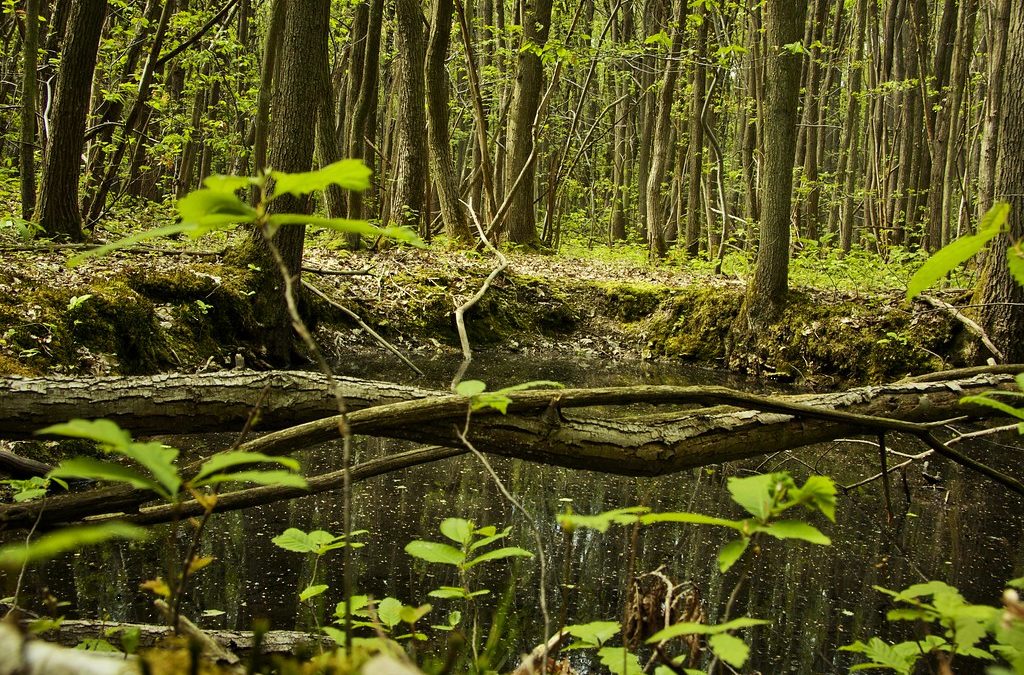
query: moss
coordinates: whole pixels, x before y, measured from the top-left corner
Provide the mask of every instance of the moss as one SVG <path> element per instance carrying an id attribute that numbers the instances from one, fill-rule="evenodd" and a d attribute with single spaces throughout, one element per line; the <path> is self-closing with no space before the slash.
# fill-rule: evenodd
<path id="1" fill-rule="evenodd" d="M 719 361 L 725 359 L 728 333 L 743 301 L 742 291 L 726 288 L 691 288 L 673 291 L 652 316 L 645 327 L 644 334 L 648 340 L 647 346 L 650 354 L 703 362 Z"/>
<path id="2" fill-rule="evenodd" d="M 670 295 L 670 290 L 664 287 L 643 283 L 617 282 L 595 282 L 596 287 L 602 292 L 599 300 L 601 309 L 608 315 L 625 322 L 634 322 L 652 315 L 663 300 Z"/>

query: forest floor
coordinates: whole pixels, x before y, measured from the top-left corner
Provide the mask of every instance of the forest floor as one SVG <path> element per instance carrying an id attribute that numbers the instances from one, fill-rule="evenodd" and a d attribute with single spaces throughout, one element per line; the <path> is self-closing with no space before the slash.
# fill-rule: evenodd
<path id="1" fill-rule="evenodd" d="M 794 266 L 807 283 L 795 289 L 782 317 L 762 335 L 741 344 L 730 344 L 730 333 L 745 292 L 743 261 L 727 261 L 724 275 L 714 275 L 708 262 L 649 265 L 636 249 L 575 246 L 555 255 L 509 253 L 509 265 L 466 318 L 473 347 L 539 354 L 564 353 L 624 359 L 671 359 L 821 385 L 885 380 L 955 364 L 961 336 L 959 326 L 935 310 L 903 301 L 901 276 L 885 266 L 872 270 L 867 259 L 832 266 L 826 261 Z M 231 265 L 229 254 L 233 235 L 216 235 L 200 242 L 168 241 L 92 259 L 72 268 L 66 263 L 78 250 L 31 246 L 0 231 L 0 373 L 139 373 L 231 367 L 241 361 L 259 367 L 258 335 L 249 300 L 249 270 Z M 338 250 L 330 235 L 316 235 L 306 247 L 304 279 L 359 316 L 395 346 L 411 354 L 458 351 L 453 309 L 474 294 L 496 263 L 491 255 L 432 247 L 428 249 L 390 248 L 382 252 Z M 327 353 L 343 362 L 346 354 L 380 348 L 364 329 L 333 305 L 306 292 L 305 311 Z"/>

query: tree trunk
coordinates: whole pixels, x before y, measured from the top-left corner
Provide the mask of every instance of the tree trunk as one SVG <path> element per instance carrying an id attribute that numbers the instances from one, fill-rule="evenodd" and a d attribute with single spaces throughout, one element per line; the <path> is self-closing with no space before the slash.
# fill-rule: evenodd
<path id="1" fill-rule="evenodd" d="M 988 49 L 988 89 L 985 104 L 985 113 L 978 184 L 979 216 L 991 209 L 995 185 L 996 165 L 1001 107 L 1005 79 L 1004 70 L 1009 23 L 1011 0 L 987 0 L 990 9 L 992 29 L 987 39 Z"/>
<path id="2" fill-rule="evenodd" d="M 512 197 L 505 222 L 509 241 L 522 245 L 535 247 L 539 245 L 534 202 L 536 178 L 534 151 L 533 125 L 539 108 L 543 78 L 543 68 L 540 56 L 532 48 L 543 48 L 548 38 L 552 9 L 552 0 L 523 0 L 523 45 L 530 48 L 519 50 L 516 77 L 509 116 L 508 145 L 505 167 L 505 184 L 507 190 L 515 185 L 519 174 L 523 175 Z"/>
<path id="3" fill-rule="evenodd" d="M 424 75 L 426 88 L 428 114 L 427 118 L 429 151 L 429 166 L 447 236 L 454 242 L 461 244 L 471 244 L 473 240 L 460 198 L 458 182 L 451 154 L 448 130 L 449 84 L 445 65 L 450 39 L 454 9 L 454 0 L 434 0 L 431 20 Z"/>
<path id="4" fill-rule="evenodd" d="M 706 5 L 702 4 L 698 11 L 701 20 L 697 29 L 696 46 L 696 61 L 694 65 L 690 115 L 689 123 L 688 168 L 688 190 L 686 207 L 685 245 L 688 256 L 695 256 L 699 253 L 701 238 L 701 185 L 703 170 L 704 126 L 701 122 L 702 112 L 705 106 L 706 86 L 706 75 L 705 58 L 707 53 L 708 27 L 709 20 Z"/>
<path id="5" fill-rule="evenodd" d="M 309 171 L 312 166 L 316 126 L 310 120 L 310 102 L 316 102 L 320 85 L 321 63 L 326 58 L 329 0 L 288 0 L 284 15 L 281 44 L 278 48 L 279 76 L 274 94 L 269 156 L 270 164 L 275 170 L 292 173 Z M 299 285 L 305 225 L 290 225 L 280 228 L 273 240 L 283 261 L 286 270 L 279 270 L 263 232 L 252 231 L 238 256 L 259 268 L 254 306 L 268 360 L 276 364 L 290 364 L 293 352 L 292 327 L 284 293 L 283 273 L 289 273 L 297 290 Z M 268 211 L 272 213 L 310 213 L 310 198 L 282 195 L 271 203 Z"/>
<path id="6" fill-rule="evenodd" d="M 39 194 L 34 220 L 41 225 L 48 238 L 83 241 L 82 221 L 78 201 L 84 133 L 101 30 L 106 10 L 106 0 L 75 0 L 72 5 L 57 78 L 55 98 L 51 115 L 50 134 L 45 152 Z"/>
<path id="7" fill-rule="evenodd" d="M 647 235 L 649 255 L 653 258 L 663 258 L 667 251 L 667 233 L 663 202 L 663 185 L 666 181 L 666 170 L 669 165 L 668 161 L 671 142 L 671 111 L 679 69 L 677 61 L 682 49 L 688 6 L 687 0 L 675 0 L 674 24 L 670 51 L 660 89 L 658 93 L 651 159 L 651 166 L 644 192 L 647 205 Z"/>
<path id="8" fill-rule="evenodd" d="M 807 9 L 807 0 L 769 0 L 763 9 L 767 40 L 767 70 L 763 127 L 765 139 L 765 164 L 762 195 L 762 215 L 760 242 L 754 274 L 751 280 L 743 313 L 749 326 L 755 327 L 771 320 L 780 309 L 788 289 L 788 273 L 790 238 L 790 222 L 800 82 L 801 56 L 790 52 L 785 46 L 801 40 Z"/>
<path id="9" fill-rule="evenodd" d="M 25 29 L 22 65 L 23 69 L 19 165 L 22 219 L 31 219 L 36 199 L 36 175 L 35 170 L 36 124 L 37 72 L 37 59 L 39 43 L 39 0 L 27 0 L 25 14 Z"/>
<path id="10" fill-rule="evenodd" d="M 1004 100 L 1015 104 L 1003 106 L 999 123 L 998 152 L 994 200 L 1008 202 L 1011 206 L 1008 231 L 996 238 L 990 246 L 978 284 L 978 300 L 983 304 L 980 323 L 991 339 L 1009 361 L 1024 358 L 1024 288 L 1012 276 L 1007 266 L 1008 256 L 1015 256 L 1017 266 L 1024 264 L 1024 253 L 1021 249 L 1024 238 L 1024 106 L 1019 103 L 1024 100 L 1024 3 L 1014 3 L 1011 10 L 1007 41 L 1005 66 L 1002 71 Z"/>
<path id="11" fill-rule="evenodd" d="M 398 91 L 398 126 L 396 144 L 395 182 L 387 224 L 406 226 L 418 231 L 425 203 L 427 174 L 427 153 L 424 74 L 425 46 L 423 19 L 419 2 L 415 0 L 396 0 L 396 40 L 401 62 L 401 85 Z"/>

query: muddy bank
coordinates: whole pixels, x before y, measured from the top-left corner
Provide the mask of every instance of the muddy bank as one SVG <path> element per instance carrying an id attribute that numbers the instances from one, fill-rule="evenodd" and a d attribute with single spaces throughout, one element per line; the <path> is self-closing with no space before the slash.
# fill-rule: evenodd
<path id="1" fill-rule="evenodd" d="M 898 295 L 856 295 L 805 289 L 794 291 L 781 319 L 751 341 L 730 344 L 730 331 L 742 302 L 744 283 L 734 279 L 700 277 L 658 268 L 636 269 L 595 261 L 568 261 L 554 257 L 514 255 L 510 266 L 466 318 L 473 346 L 539 354 L 556 352 L 627 359 L 665 359 L 819 384 L 882 381 L 955 364 L 961 330 L 948 318 L 924 307 L 908 307 Z M 6 253 L 0 276 L 0 373 L 145 373 L 260 365 L 259 327 L 251 311 L 250 270 L 230 266 L 211 255 L 119 254 L 71 270 L 64 266 L 65 252 Z M 491 260 L 472 254 L 404 250 L 357 254 L 312 248 L 307 252 L 307 280 L 350 309 L 397 346 L 414 354 L 456 349 L 458 342 L 452 311 L 474 292 L 490 270 Z M 341 311 L 310 295 L 304 299 L 305 312 L 327 352 L 343 361 L 346 353 L 373 347 L 373 340 Z M 325 270 L 360 274 L 324 274 Z"/>

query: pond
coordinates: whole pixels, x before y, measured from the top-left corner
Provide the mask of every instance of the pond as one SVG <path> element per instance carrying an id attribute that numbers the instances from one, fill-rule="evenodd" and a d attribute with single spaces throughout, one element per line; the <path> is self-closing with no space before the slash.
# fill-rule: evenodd
<path id="1" fill-rule="evenodd" d="M 732 616 L 758 617 L 772 622 L 742 634 L 751 645 L 751 660 L 743 672 L 844 673 L 860 659 L 836 647 L 876 635 L 889 640 L 905 638 L 904 627 L 886 624 L 887 597 L 871 588 L 873 584 L 896 590 L 925 579 L 939 579 L 957 586 L 971 602 L 996 604 L 1006 580 L 1024 574 L 1024 510 L 1019 499 L 999 486 L 935 458 L 926 469 L 938 482 L 922 481 L 922 465 L 910 466 L 905 487 L 898 477 L 892 485 L 896 519 L 888 520 L 879 482 L 840 495 L 835 525 L 819 515 L 801 514 L 832 538 L 832 546 L 769 540 L 752 560 L 750 581 L 739 594 Z M 624 582 L 630 569 L 639 574 L 662 566 L 675 580 L 691 579 L 703 596 L 709 620 L 716 623 L 739 576 L 739 567 L 720 575 L 715 558 L 730 534 L 722 528 L 663 524 L 640 529 L 634 542 L 631 528 L 613 528 L 604 534 L 582 529 L 566 536 L 555 519 L 570 506 L 577 513 L 590 514 L 624 506 L 643 505 L 657 511 L 692 511 L 730 518 L 743 517 L 724 487 L 729 476 L 788 469 L 800 483 L 811 473 L 827 474 L 844 486 L 877 472 L 877 450 L 861 442 L 837 442 L 779 455 L 657 478 L 633 478 L 541 466 L 500 458 L 491 460 L 498 475 L 533 517 L 546 552 L 548 609 L 555 621 L 563 612 L 569 623 L 622 619 Z M 480 525 L 513 526 L 511 544 L 536 549 L 530 530 L 472 456 L 462 456 L 357 483 L 354 493 L 354 522 L 367 546 L 353 552 L 357 592 L 435 606 L 423 623 L 443 624 L 450 610 L 464 609 L 460 600 L 430 600 L 428 591 L 457 581 L 449 570 L 412 559 L 403 548 L 412 539 L 444 540 L 437 527 L 445 517 L 465 517 Z M 311 627 L 310 613 L 298 607 L 297 592 L 309 582 L 310 561 L 272 545 L 271 538 L 290 527 L 342 532 L 340 495 L 328 494 L 213 517 L 203 550 L 218 560 L 198 575 L 184 611 L 195 618 L 210 610 L 222 613 L 199 620 L 205 627 L 249 629 L 255 617 L 268 617 L 274 628 Z M 151 542 L 88 550 L 40 569 L 29 588 L 44 586 L 57 598 L 71 602 L 67 614 L 151 623 L 156 619 L 138 583 L 165 572 L 172 548 L 164 527 Z M 502 671 L 543 638 L 537 560 L 516 559 L 477 567 L 472 587 L 491 590 L 477 605 L 482 639 L 494 644 L 492 665 Z M 481 356 L 467 376 L 485 380 L 491 389 L 527 380 L 548 379 L 575 386 L 648 383 L 753 385 L 719 373 L 659 365 L 580 359 L 543 359 L 521 356 Z M 321 617 L 329 617 L 342 595 L 341 551 L 328 553 L 319 565 L 319 581 L 331 587 L 320 599 Z M 310 475 L 340 467 L 340 447 L 329 443 L 302 454 L 303 471 Z M 999 467 L 1015 466 L 1021 447 L 981 440 L 969 451 Z M 394 365 L 361 359 L 358 368 L 342 367 L 345 372 L 384 379 L 403 377 Z M 370 439 L 355 444 L 356 462 L 409 446 L 398 442 Z M 419 385 L 445 387 L 455 367 L 439 359 Z M 603 672 L 588 652 L 575 652 L 572 663 L 583 672 Z M 895 440 L 893 448 L 918 452 L 912 442 Z M 438 649 L 443 652 L 444 634 L 430 630 Z"/>

